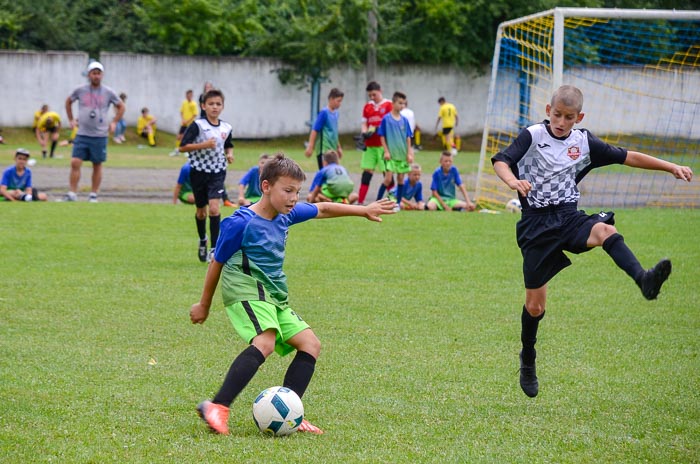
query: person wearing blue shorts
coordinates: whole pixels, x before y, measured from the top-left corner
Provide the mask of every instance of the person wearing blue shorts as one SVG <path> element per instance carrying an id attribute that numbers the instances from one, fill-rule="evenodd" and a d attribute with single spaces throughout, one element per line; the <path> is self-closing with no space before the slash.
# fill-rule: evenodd
<path id="1" fill-rule="evenodd" d="M 638 152 L 611 146 L 597 138 L 587 130 L 574 128 L 584 117 L 582 92 L 574 86 L 564 85 L 556 90 L 546 108 L 547 120 L 523 129 L 510 146 L 492 157 L 494 171 L 509 188 L 516 191 L 522 206 L 522 216 L 516 227 L 517 242 L 523 257 L 523 271 L 525 290 L 525 303 L 522 308 L 521 319 L 520 386 L 528 397 L 536 397 L 539 391 L 539 384 L 536 372 L 536 342 L 539 323 L 544 316 L 548 282 L 571 262 L 564 252 L 579 254 L 600 246 L 608 253 L 618 267 L 624 270 L 640 288 L 645 299 L 656 299 L 663 284 L 671 273 L 671 260 L 663 259 L 650 269 L 645 270 L 614 227 L 614 212 L 605 212 L 589 215 L 577 208 L 580 195 L 577 185 L 590 170 L 612 164 L 622 164 L 633 167 L 667 172 L 682 180 L 691 181 L 693 174 L 691 169 Z"/>
<path id="2" fill-rule="evenodd" d="M 94 61 L 88 65 L 87 72 L 88 84 L 76 88 L 66 100 L 65 105 L 66 113 L 72 129 L 78 128 L 77 135 L 74 139 L 69 180 L 69 189 L 63 201 L 76 201 L 81 172 L 82 162 L 87 161 L 92 163 L 93 167 L 91 193 L 89 195 L 89 202 L 97 202 L 99 189 L 102 179 L 102 164 L 107 160 L 107 142 L 109 134 L 115 132 L 117 124 L 121 119 L 125 111 L 125 104 L 112 89 L 102 84 L 104 68 L 101 63 Z M 78 99 L 78 119 L 73 118 L 73 104 Z M 113 119 L 109 120 L 109 106 L 113 104 L 116 109 Z"/>
<path id="3" fill-rule="evenodd" d="M 197 408 L 198 413 L 210 428 L 219 434 L 229 434 L 228 421 L 230 405 L 254 376 L 260 367 L 274 351 L 282 356 L 297 351 L 284 376 L 283 386 L 294 391 L 299 397 L 303 396 L 312 378 L 321 348 L 320 342 L 311 328 L 289 304 L 287 280 L 283 268 L 288 231 L 291 226 L 311 219 L 356 216 L 379 222 L 382 214 L 391 214 L 396 203 L 386 200 L 363 206 L 327 202 L 314 204 L 297 202 L 306 175 L 296 162 L 282 154 L 278 154 L 261 168 L 260 184 L 263 195 L 259 201 L 246 208 L 241 208 L 222 221 L 220 238 L 213 259 L 209 264 L 201 299 L 190 308 L 190 322 L 197 324 L 206 322 L 219 279 L 222 284 L 221 292 L 225 309 L 235 330 L 248 345 L 233 361 L 220 389 L 213 399 L 201 402 Z M 305 419 L 299 427 L 299 431 L 319 434 L 323 431 Z"/>

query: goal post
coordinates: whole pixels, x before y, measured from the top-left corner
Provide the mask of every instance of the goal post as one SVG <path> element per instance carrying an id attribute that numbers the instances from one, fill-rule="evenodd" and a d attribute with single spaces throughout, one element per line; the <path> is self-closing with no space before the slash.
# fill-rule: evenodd
<path id="1" fill-rule="evenodd" d="M 586 128 L 606 142 L 690 166 L 700 175 L 700 166 L 700 11 L 556 8 L 500 24 L 497 32 L 476 187 L 476 199 L 483 208 L 500 209 L 516 195 L 495 176 L 490 158 L 509 145 L 523 128 L 546 119 L 545 108 L 554 90 L 563 84 L 575 85 L 583 91 L 585 117 L 577 127 Z M 667 173 L 635 170 L 613 166 L 593 171 L 579 186 L 582 206 L 615 207 L 669 206 L 700 208 L 700 182 L 679 182 Z"/>

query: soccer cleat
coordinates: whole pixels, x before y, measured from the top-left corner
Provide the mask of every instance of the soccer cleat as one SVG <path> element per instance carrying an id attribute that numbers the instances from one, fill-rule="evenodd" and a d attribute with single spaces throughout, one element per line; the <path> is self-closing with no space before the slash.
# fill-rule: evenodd
<path id="1" fill-rule="evenodd" d="M 87 200 L 91 203 L 97 203 L 98 201 L 98 196 L 95 192 L 89 194 L 89 200 Z"/>
<path id="2" fill-rule="evenodd" d="M 299 425 L 298 430 L 300 432 L 307 432 L 320 435 L 324 433 L 321 429 L 307 421 L 306 419 L 303 419 L 301 424 Z"/>
<path id="3" fill-rule="evenodd" d="M 77 201 L 77 194 L 74 192 L 69 191 L 69 192 L 65 193 L 67 194 L 63 197 L 62 201 L 67 202 L 73 202 Z"/>
<path id="4" fill-rule="evenodd" d="M 206 262 L 209 263 L 213 261 L 214 261 L 215 249 L 216 248 L 212 248 L 207 255 L 207 259 Z"/>
<path id="5" fill-rule="evenodd" d="M 198 257 L 201 263 L 202 262 L 207 262 L 208 255 L 207 252 L 207 242 L 205 238 L 204 240 L 200 240 L 198 250 Z"/>
<path id="6" fill-rule="evenodd" d="M 536 365 L 534 359 L 531 364 L 525 364 L 523 361 L 522 352 L 520 352 L 520 385 L 522 389 L 527 396 L 532 398 L 537 396 L 538 392 L 538 380 L 536 374 Z"/>
<path id="7" fill-rule="evenodd" d="M 656 299 L 664 282 L 667 280 L 672 270 L 672 265 L 670 260 L 666 259 L 662 259 L 653 267 L 645 272 L 638 284 L 644 297 L 648 300 Z"/>
<path id="8" fill-rule="evenodd" d="M 229 207 L 235 207 L 235 205 L 229 200 L 225 200 L 223 203 L 224 206 Z"/>
<path id="9" fill-rule="evenodd" d="M 227 423 L 230 411 L 228 407 L 218 404 L 213 403 L 207 400 L 200 403 L 197 407 L 198 414 L 214 432 L 225 435 L 229 435 L 229 431 Z"/>

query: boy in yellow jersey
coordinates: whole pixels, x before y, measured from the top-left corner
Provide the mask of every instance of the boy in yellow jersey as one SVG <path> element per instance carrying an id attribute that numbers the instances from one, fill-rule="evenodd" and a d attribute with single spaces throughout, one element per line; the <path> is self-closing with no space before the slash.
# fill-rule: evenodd
<path id="1" fill-rule="evenodd" d="M 148 108 L 144 107 L 141 111 L 141 116 L 138 118 L 136 132 L 142 137 L 147 138 L 150 147 L 155 147 L 156 124 L 156 118 L 150 113 Z"/>
<path id="2" fill-rule="evenodd" d="M 175 149 L 170 154 L 170 156 L 178 156 L 179 152 L 177 149 L 187 128 L 197 117 L 199 113 L 198 103 L 193 100 L 193 90 L 186 90 L 186 98 L 182 103 L 180 109 L 181 124 L 177 138 Z"/>
<path id="3" fill-rule="evenodd" d="M 447 102 L 444 97 L 440 97 L 438 100 L 440 107 L 435 129 L 437 134 L 437 128 L 442 120 L 442 137 L 444 138 L 445 148 L 451 151 L 453 156 L 457 154 L 457 148 L 455 142 L 455 135 L 454 130 L 458 123 L 459 118 L 456 108 L 453 104 Z"/>
<path id="4" fill-rule="evenodd" d="M 48 112 L 49 108 L 48 104 L 43 104 L 39 110 L 35 111 L 34 116 L 32 128 L 35 134 L 37 140 L 40 146 L 44 147 L 46 143 L 44 135 L 38 127 L 39 120 L 44 113 Z"/>
<path id="5" fill-rule="evenodd" d="M 58 113 L 51 111 L 47 111 L 41 115 L 37 123 L 37 129 L 41 132 L 42 136 L 40 141 L 42 152 L 42 158 L 47 158 L 47 149 L 46 147 L 49 139 L 51 139 L 50 157 L 53 158 L 59 136 L 59 132 L 61 125 L 61 119 Z"/>

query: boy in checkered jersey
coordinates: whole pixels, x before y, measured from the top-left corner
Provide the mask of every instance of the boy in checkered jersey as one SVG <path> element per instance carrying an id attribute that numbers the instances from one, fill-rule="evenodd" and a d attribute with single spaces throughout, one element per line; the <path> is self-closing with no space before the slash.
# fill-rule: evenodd
<path id="1" fill-rule="evenodd" d="M 639 286 L 644 297 L 649 300 L 655 299 L 671 272 L 671 260 L 663 259 L 649 270 L 645 271 L 614 226 L 613 212 L 588 215 L 576 208 L 580 194 L 576 184 L 592 169 L 612 164 L 623 164 L 631 167 L 668 172 L 678 179 L 691 181 L 693 174 L 691 169 L 638 152 L 608 145 L 584 129 L 573 129 L 574 125 L 583 119 L 583 94 L 575 86 L 565 85 L 555 91 L 550 102 L 546 107 L 546 114 L 550 119 L 526 128 L 509 147 L 492 158 L 494 169 L 499 178 L 518 194 L 522 207 L 522 217 L 516 228 L 517 239 L 523 258 L 523 270 L 526 293 L 521 319 L 520 386 L 528 397 L 534 397 L 539 393 L 535 362 L 536 354 L 535 347 L 538 325 L 545 312 L 547 284 L 556 274 L 571 263 L 563 251 L 579 254 L 601 245 L 617 266 L 624 270 Z"/>
<path id="2" fill-rule="evenodd" d="M 186 130 L 179 148 L 179 152 L 187 152 L 191 169 L 189 174 L 195 200 L 196 212 L 196 223 L 199 240 L 198 257 L 201 262 L 208 262 L 207 247 L 206 226 L 207 208 L 210 222 L 210 242 L 213 253 L 218 239 L 220 226 L 220 208 L 219 203 L 225 192 L 225 182 L 227 163 L 233 163 L 233 144 L 231 135 L 232 129 L 231 125 L 219 119 L 224 107 L 224 95 L 219 89 L 211 89 L 204 94 L 201 106 L 207 117 L 195 120 Z"/>

